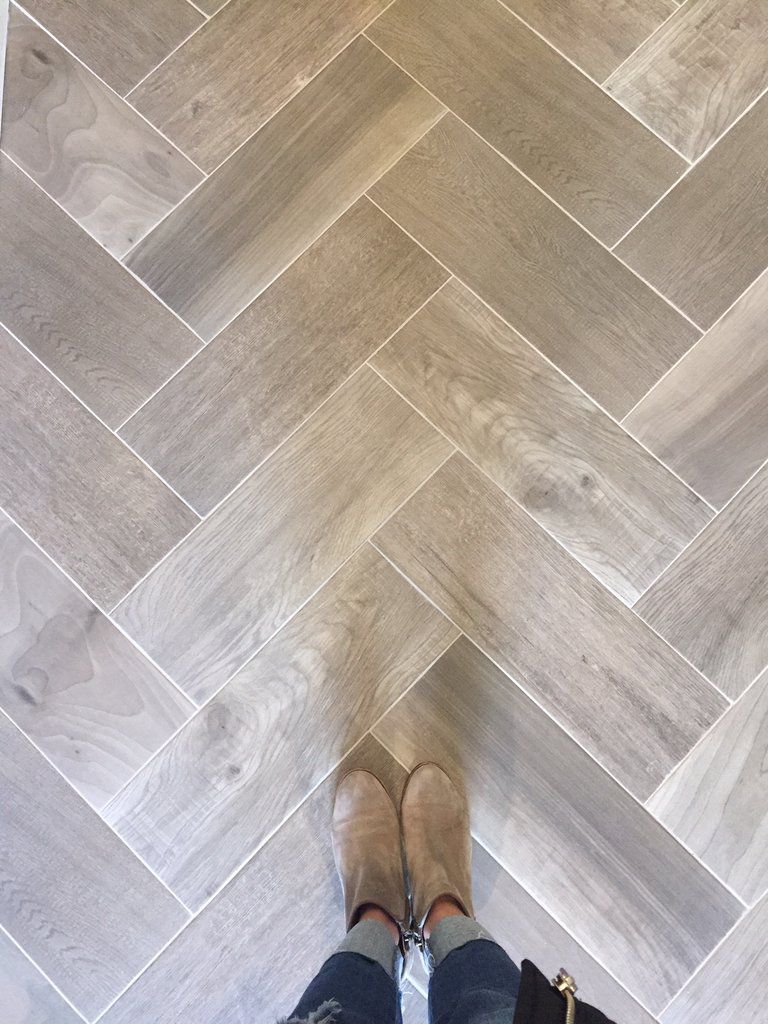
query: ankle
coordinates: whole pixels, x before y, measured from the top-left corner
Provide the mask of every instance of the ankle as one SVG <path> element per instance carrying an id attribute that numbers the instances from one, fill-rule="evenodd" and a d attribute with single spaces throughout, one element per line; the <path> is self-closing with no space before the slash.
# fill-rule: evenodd
<path id="1" fill-rule="evenodd" d="M 398 925 L 390 915 L 376 904 L 365 904 L 361 909 L 358 919 L 358 921 L 369 920 L 374 920 L 385 925 L 388 929 L 393 939 L 393 944 L 399 944 L 400 938 L 400 930 Z"/>
<path id="2" fill-rule="evenodd" d="M 443 896 L 434 901 L 425 920 L 423 928 L 423 932 L 425 939 L 429 939 L 431 932 L 444 918 L 454 916 L 466 916 L 465 912 L 454 898 L 447 896 Z"/>

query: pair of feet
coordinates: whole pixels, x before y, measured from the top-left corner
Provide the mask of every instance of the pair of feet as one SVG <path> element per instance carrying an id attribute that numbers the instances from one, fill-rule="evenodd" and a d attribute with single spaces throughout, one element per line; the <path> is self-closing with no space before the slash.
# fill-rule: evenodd
<path id="1" fill-rule="evenodd" d="M 411 772 L 403 793 L 399 815 L 383 785 L 369 772 L 357 769 L 344 777 L 337 790 L 333 818 L 333 849 L 344 894 L 347 929 L 363 919 L 378 919 L 389 926 L 394 941 L 405 947 L 405 938 L 415 932 L 418 940 L 427 939 L 435 925 L 445 917 L 460 914 L 473 917 L 471 898 L 471 844 L 467 806 L 460 791 L 437 765 L 425 762 Z"/>

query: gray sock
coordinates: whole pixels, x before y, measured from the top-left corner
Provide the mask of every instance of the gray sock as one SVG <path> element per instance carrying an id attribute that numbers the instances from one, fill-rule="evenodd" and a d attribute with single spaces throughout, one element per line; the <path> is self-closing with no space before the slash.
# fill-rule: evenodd
<path id="1" fill-rule="evenodd" d="M 457 915 L 443 918 L 432 930 L 429 938 L 426 943 L 424 954 L 425 963 L 430 973 L 442 962 L 449 953 L 471 941 L 478 939 L 495 941 L 490 933 L 474 919 Z"/>
<path id="2" fill-rule="evenodd" d="M 351 952 L 358 953 L 380 964 L 390 976 L 397 979 L 400 974 L 402 957 L 399 947 L 393 944 L 392 935 L 386 925 L 379 921 L 373 920 L 364 920 L 358 922 L 346 935 L 336 952 Z"/>

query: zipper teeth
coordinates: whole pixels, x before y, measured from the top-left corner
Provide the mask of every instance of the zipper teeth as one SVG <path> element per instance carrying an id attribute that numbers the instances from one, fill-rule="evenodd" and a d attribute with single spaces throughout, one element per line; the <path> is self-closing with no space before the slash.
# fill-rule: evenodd
<path id="1" fill-rule="evenodd" d="M 566 1011 L 565 1024 L 575 1024 L 576 1008 L 575 998 L 569 989 L 565 989 L 564 992 L 567 1004 Z"/>

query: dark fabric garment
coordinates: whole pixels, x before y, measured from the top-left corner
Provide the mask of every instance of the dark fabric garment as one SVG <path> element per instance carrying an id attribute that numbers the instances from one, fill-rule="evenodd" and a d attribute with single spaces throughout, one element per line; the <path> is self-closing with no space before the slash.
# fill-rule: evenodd
<path id="1" fill-rule="evenodd" d="M 432 1024 L 512 1024 L 521 978 L 519 969 L 499 945 L 486 939 L 476 939 L 450 952 L 432 973 L 429 991 L 429 1019 Z"/>
<path id="2" fill-rule="evenodd" d="M 564 1024 L 566 1011 L 566 1000 L 564 995 L 555 989 L 545 975 L 530 961 L 524 960 L 522 964 L 522 973 L 514 1024 Z M 576 1024 L 615 1024 L 599 1010 L 582 1002 L 576 998 Z"/>
<path id="3" fill-rule="evenodd" d="M 296 1021 L 309 1024 L 402 1024 L 398 984 L 380 964 L 358 953 L 340 952 L 330 957 L 304 993 L 298 1005 L 288 1019 L 288 1024 Z"/>

